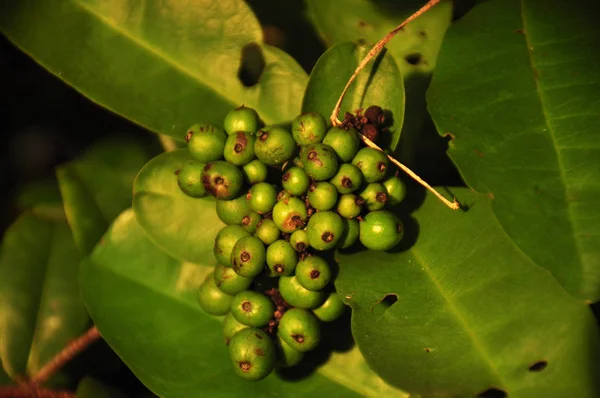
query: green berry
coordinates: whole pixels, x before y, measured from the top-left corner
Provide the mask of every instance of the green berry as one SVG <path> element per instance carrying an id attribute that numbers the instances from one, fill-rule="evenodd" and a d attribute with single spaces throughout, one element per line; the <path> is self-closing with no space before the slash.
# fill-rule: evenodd
<path id="1" fill-rule="evenodd" d="M 255 138 L 253 134 L 243 131 L 239 131 L 229 135 L 226 141 L 224 149 L 224 156 L 225 160 L 235 165 L 240 166 L 246 165 L 255 158 L 254 149 Z"/>
<path id="2" fill-rule="evenodd" d="M 305 288 L 300 284 L 295 276 L 283 276 L 279 278 L 279 283 L 278 285 L 281 296 L 285 301 L 293 307 L 309 309 L 318 307 L 325 299 L 325 291 L 312 291 Z"/>
<path id="3" fill-rule="evenodd" d="M 195 124 L 188 129 L 185 138 L 190 155 L 195 159 L 203 163 L 206 163 L 218 160 L 223 158 L 223 154 L 226 138 L 224 131 L 220 128 L 214 125 L 206 123 L 201 124 Z"/>
<path id="4" fill-rule="evenodd" d="M 240 226 L 236 225 L 230 225 L 221 229 L 218 233 L 215 239 L 213 252 L 215 257 L 219 264 L 227 267 L 231 267 L 231 254 L 235 245 L 235 244 L 240 239 L 251 235 Z"/>
<path id="5" fill-rule="evenodd" d="M 307 175 L 316 181 L 322 181 L 327 180 L 334 176 L 338 168 L 338 161 L 336 153 L 329 145 L 318 143 L 303 147 L 300 156 L 304 166 Z"/>
<path id="6" fill-rule="evenodd" d="M 346 129 L 339 127 L 332 127 L 327 133 L 322 142 L 332 147 L 342 162 L 347 162 L 351 161 L 358 151 L 360 144 L 360 139 L 357 130 L 352 127 Z"/>
<path id="7" fill-rule="evenodd" d="M 291 197 L 286 200 L 281 200 L 274 206 L 272 215 L 275 223 L 282 232 L 291 233 L 298 229 L 304 228 L 308 216 L 305 204 L 302 200 L 294 197 Z"/>
<path id="8" fill-rule="evenodd" d="M 370 183 L 379 181 L 384 178 L 388 165 L 388 160 L 386 154 L 376 149 L 367 147 L 359 150 L 355 157 L 353 158 L 352 163 L 360 169 L 363 175 L 365 182 Z"/>
<path id="9" fill-rule="evenodd" d="M 298 252 L 302 252 L 307 250 L 310 246 L 307 233 L 305 230 L 297 230 L 292 233 L 290 237 L 290 244 L 294 250 Z"/>
<path id="10" fill-rule="evenodd" d="M 337 190 L 334 185 L 328 182 L 322 181 L 311 185 L 308 192 L 307 196 L 311 206 L 317 210 L 324 211 L 332 209 L 336 204 L 338 195 Z"/>
<path id="11" fill-rule="evenodd" d="M 292 123 L 292 133 L 294 139 L 298 145 L 307 145 L 321 142 L 326 133 L 327 124 L 323 116 L 318 113 L 312 112 L 304 113 L 295 118 Z"/>
<path id="12" fill-rule="evenodd" d="M 225 293 L 218 288 L 215 283 L 213 274 L 211 273 L 205 278 L 198 291 L 197 299 L 202 309 L 207 313 L 213 315 L 225 315 L 229 310 L 233 298 L 234 297 Z"/>
<path id="13" fill-rule="evenodd" d="M 225 161 L 215 161 L 206 164 L 203 169 L 202 176 L 202 181 L 204 186 L 208 193 L 220 200 L 227 200 L 235 198 L 240 193 L 243 183 L 243 177 L 240 170 L 234 165 Z"/>
<path id="14" fill-rule="evenodd" d="M 243 217 L 251 211 L 248 200 L 247 200 L 245 195 L 242 195 L 230 200 L 216 200 L 216 211 L 217 215 L 222 222 L 228 225 L 241 225 Z"/>
<path id="15" fill-rule="evenodd" d="M 201 176 L 204 164 L 194 160 L 187 160 L 177 172 L 178 185 L 185 194 L 191 197 L 198 198 L 206 196 L 207 193 L 202 182 Z"/>
<path id="16" fill-rule="evenodd" d="M 289 199 L 293 198 L 294 196 L 284 190 L 283 190 L 279 192 L 277 196 L 277 202 L 282 201 L 286 202 L 290 200 Z"/>
<path id="17" fill-rule="evenodd" d="M 214 272 L 214 281 L 217 287 L 226 294 L 233 295 L 248 289 L 252 283 L 253 279 L 251 278 L 246 278 L 239 275 L 230 267 L 220 265 L 216 265 Z"/>
<path id="18" fill-rule="evenodd" d="M 297 255 L 290 243 L 284 240 L 278 240 L 267 247 L 266 254 L 266 262 L 270 272 L 270 276 L 284 276 L 291 275 L 295 268 L 297 261 Z"/>
<path id="19" fill-rule="evenodd" d="M 242 106 L 228 112 L 225 117 L 223 125 L 226 132 L 230 135 L 240 131 L 253 134 L 257 132 L 260 127 L 260 120 L 257 112 L 253 109 L 242 105 Z"/>
<path id="20" fill-rule="evenodd" d="M 243 379 L 251 381 L 257 381 L 262 379 L 269 375 L 274 368 L 276 361 L 276 348 L 270 337 L 262 330 L 255 328 L 247 328 L 239 331 L 231 337 L 229 344 L 229 353 L 233 366 L 234 372 Z"/>
<path id="21" fill-rule="evenodd" d="M 344 231 L 340 239 L 337 244 L 337 247 L 343 249 L 349 247 L 355 243 L 359 236 L 359 222 L 355 219 L 343 219 L 344 227 Z"/>
<path id="22" fill-rule="evenodd" d="M 261 215 L 253 211 L 250 211 L 249 213 L 242 218 L 242 223 L 241 225 L 243 229 L 250 233 L 254 233 L 256 230 L 258 225 L 262 219 Z"/>
<path id="23" fill-rule="evenodd" d="M 237 321 L 230 311 L 223 320 L 223 325 L 222 329 L 226 344 L 229 345 L 230 340 L 234 334 L 241 330 L 248 328 L 248 326 L 241 323 Z"/>
<path id="24" fill-rule="evenodd" d="M 285 172 L 282 177 L 282 183 L 283 187 L 286 191 L 292 195 L 297 196 L 301 196 L 307 192 L 310 183 L 310 179 L 304 170 L 301 168 L 294 166 Z"/>
<path id="25" fill-rule="evenodd" d="M 284 313 L 279 323 L 278 330 L 278 334 L 285 342 L 298 351 L 305 352 L 315 349 L 319 343 L 321 338 L 320 325 L 318 319 L 309 311 L 297 308 L 292 308 Z"/>
<path id="26" fill-rule="evenodd" d="M 277 126 L 270 126 L 272 127 L 261 129 L 257 134 L 257 138 L 255 142 L 255 153 L 257 158 L 267 165 L 272 166 L 281 165 L 292 158 L 294 156 L 296 149 L 296 145 L 292 136 L 288 131 L 281 127 Z"/>
<path id="27" fill-rule="evenodd" d="M 273 185 L 265 182 L 261 182 L 252 186 L 248 192 L 247 199 L 249 200 L 250 208 L 254 211 L 260 214 L 264 214 L 272 211 L 277 201 L 277 191 Z"/>
<path id="28" fill-rule="evenodd" d="M 382 210 L 368 213 L 360 224 L 360 241 L 367 249 L 376 250 L 389 250 L 399 243 L 403 236 L 404 231 L 402 223 L 396 215 L 388 211 Z"/>
<path id="29" fill-rule="evenodd" d="M 268 297 L 263 294 L 249 290 L 248 290 L 237 293 L 231 303 L 231 312 L 233 315 L 239 322 L 252 327 L 262 327 L 267 325 L 273 316 L 275 309 L 273 301 Z"/>
<path id="30" fill-rule="evenodd" d="M 253 236 L 247 236 L 238 240 L 234 246 L 231 255 L 231 264 L 236 273 L 242 276 L 249 278 L 255 277 L 263 271 L 265 263 L 265 247 L 261 240 Z"/>
<path id="31" fill-rule="evenodd" d="M 265 181 L 268 175 L 268 171 L 267 166 L 258 159 L 254 159 L 242 167 L 242 173 L 246 182 L 251 185 L 256 183 Z"/>
<path id="32" fill-rule="evenodd" d="M 387 192 L 388 203 L 395 205 L 401 203 L 405 199 L 406 195 L 406 186 L 404 182 L 399 178 L 396 175 L 387 179 L 383 183 Z"/>
<path id="33" fill-rule="evenodd" d="M 363 179 L 360 169 L 356 166 L 349 163 L 345 163 L 340 166 L 337 172 L 330 181 L 336 188 L 340 194 L 346 194 L 351 193 L 355 191 L 361 186 Z"/>
<path id="34" fill-rule="evenodd" d="M 278 350 L 278 366 L 285 368 L 294 366 L 301 362 L 305 354 L 293 348 L 287 343 L 278 335 L 276 342 L 276 346 Z"/>
<path id="35" fill-rule="evenodd" d="M 259 223 L 257 227 L 255 232 L 255 236 L 259 238 L 265 245 L 270 245 L 278 239 L 280 235 L 280 230 L 272 219 L 263 219 Z"/>
<path id="36" fill-rule="evenodd" d="M 343 194 L 338 201 L 336 209 L 337 213 L 342 217 L 350 219 L 356 217 L 361 213 L 362 207 L 364 203 L 364 199 L 354 194 Z"/>
<path id="37" fill-rule="evenodd" d="M 331 269 L 325 260 L 319 256 L 314 255 L 306 257 L 297 263 L 295 273 L 298 283 L 308 290 L 317 291 L 322 290 L 330 281 L 332 277 Z"/>
<path id="38" fill-rule="evenodd" d="M 311 247 L 317 250 L 328 250 L 334 248 L 341 237 L 344 229 L 344 225 L 340 216 L 334 212 L 328 211 L 323 211 L 312 215 L 306 228 L 309 242 Z"/>
<path id="39" fill-rule="evenodd" d="M 383 184 L 379 183 L 369 183 L 359 195 L 365 201 L 364 205 L 369 211 L 373 211 L 380 210 L 384 207 L 388 199 L 386 190 Z"/>
<path id="40" fill-rule="evenodd" d="M 336 292 L 331 292 L 325 301 L 322 305 L 312 310 L 313 314 L 322 322 L 330 322 L 335 320 L 339 318 L 344 312 L 346 307 Z"/>

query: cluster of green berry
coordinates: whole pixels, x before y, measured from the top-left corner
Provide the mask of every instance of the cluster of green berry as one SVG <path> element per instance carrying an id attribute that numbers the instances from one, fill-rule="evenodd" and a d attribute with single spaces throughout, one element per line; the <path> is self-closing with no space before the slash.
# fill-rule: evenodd
<path id="1" fill-rule="evenodd" d="M 212 315 L 224 315 L 223 331 L 235 372 L 246 380 L 259 380 L 267 376 L 276 366 L 287 367 L 299 364 L 305 352 L 315 349 L 320 340 L 320 322 L 330 322 L 340 317 L 346 308 L 332 286 L 333 272 L 327 260 L 318 253 L 326 250 L 349 247 L 358 240 L 370 250 L 389 250 L 401 240 L 403 233 L 401 221 L 391 212 L 382 209 L 386 203 L 399 203 L 405 197 L 405 186 L 397 176 L 389 176 L 387 156 L 379 150 L 361 146 L 360 133 L 375 139 L 383 127 L 384 114 L 380 107 L 369 107 L 363 116 L 352 117 L 340 126 L 328 129 L 325 119 L 317 113 L 300 114 L 292 123 L 292 134 L 282 126 L 263 126 L 254 109 L 242 106 L 228 113 L 222 128 L 209 124 L 197 124 L 188 129 L 186 140 L 193 160 L 186 161 L 177 173 L 179 185 L 183 192 L 192 197 L 215 196 L 217 216 L 227 225 L 215 237 L 214 254 L 218 264 L 200 287 L 198 299 L 203 310 Z"/>

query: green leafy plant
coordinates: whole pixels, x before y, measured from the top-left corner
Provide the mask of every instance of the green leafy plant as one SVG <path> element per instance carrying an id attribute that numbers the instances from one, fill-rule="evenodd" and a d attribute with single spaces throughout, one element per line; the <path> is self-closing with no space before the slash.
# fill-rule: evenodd
<path id="1" fill-rule="evenodd" d="M 288 4 L 303 11 L 283 13 L 274 2 L 228 0 L 152 2 L 137 0 L 20 0 L 0 4 L 0 27 L 4 35 L 31 58 L 90 100 L 157 135 L 162 151 L 148 141 L 117 137 L 97 142 L 81 156 L 56 168 L 56 182 L 31 186 L 16 199 L 22 213 L 3 235 L 0 258 L 0 396 L 137 396 L 90 366 L 102 356 L 87 347 L 101 339 L 109 345 L 111 372 L 121 366 L 113 351 L 148 390 L 142 396 L 181 397 L 277 396 L 396 397 L 595 397 L 599 396 L 600 336 L 592 308 L 600 298 L 600 238 L 597 229 L 600 158 L 594 131 L 600 115 L 597 43 L 600 33 L 591 2 L 516 0 L 459 1 L 307 0 Z M 308 38 L 315 31 L 326 46 L 313 62 L 288 36 Z M 245 274 L 229 259 L 256 251 L 265 251 L 257 273 Z M 248 346 L 266 355 L 250 375 L 244 367 L 234 370 L 231 362 L 248 365 Z M 317 238 L 344 233 L 334 249 Z M 243 313 L 248 302 L 274 313 Z M 292 211 L 300 212 L 302 224 L 285 222 Z M 201 141 L 203 132 L 210 131 L 210 141 Z M 381 232 L 390 224 L 396 233 Z M 312 165 L 316 155 L 325 161 Z"/>

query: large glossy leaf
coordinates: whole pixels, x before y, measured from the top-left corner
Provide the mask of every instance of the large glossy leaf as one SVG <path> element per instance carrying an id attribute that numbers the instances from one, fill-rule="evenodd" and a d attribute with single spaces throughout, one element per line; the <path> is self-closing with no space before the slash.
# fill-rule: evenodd
<path id="1" fill-rule="evenodd" d="M 291 120 L 300 109 L 301 96 L 306 82 L 306 74 L 291 57 L 279 50 L 260 43 L 262 31 L 257 20 L 242 0 L 171 1 L 161 2 L 138 0 L 113 1 L 101 0 L 68 0 L 58 3 L 53 0 L 3 1 L 0 6 L 0 27 L 6 36 L 46 68 L 96 102 L 156 132 L 170 135 L 182 140 L 187 127 L 201 119 L 221 124 L 226 111 L 241 104 L 255 107 L 267 123 Z M 257 86 L 245 87 L 238 78 L 243 46 L 253 42 L 259 45 L 266 64 Z"/>
<path id="2" fill-rule="evenodd" d="M 77 279 L 79 263 L 81 258 L 64 217 L 52 219 L 46 218 L 47 212 L 38 213 L 29 211 L 19 217 L 15 223 L 5 232 L 0 251 L 0 359 L 3 371 L 14 380 L 26 378 L 34 374 L 72 339 L 78 336 L 89 327 L 89 318 L 81 298 Z M 50 380 L 50 384 L 63 386 L 68 385 L 73 381 L 66 372 L 59 372 Z"/>
<path id="3" fill-rule="evenodd" d="M 217 233 L 224 225 L 217 217 L 215 209 L 215 201 L 211 197 L 201 198 L 192 198 L 184 194 L 178 186 L 176 172 L 186 160 L 191 159 L 187 150 L 183 149 L 161 154 L 150 161 L 140 172 L 136 178 L 134 185 L 133 208 L 139 223 L 153 243 L 179 260 L 201 263 L 212 257 L 213 249 L 212 244 Z"/>
<path id="4" fill-rule="evenodd" d="M 451 212 L 432 195 L 428 195 L 424 203 L 405 224 L 407 242 L 417 243 L 394 253 L 368 251 L 339 255 L 340 273 L 336 283 L 339 292 L 353 310 L 352 326 L 355 338 L 368 363 L 387 381 L 410 392 L 433 396 L 471 397 L 491 388 L 505 391 L 509 397 L 599 397 L 600 387 L 597 370 L 600 366 L 600 338 L 595 320 L 588 306 L 568 294 L 546 270 L 536 264 L 512 242 L 494 215 L 490 197 L 459 188 L 454 193 L 471 208 L 465 212 Z"/>
<path id="5" fill-rule="evenodd" d="M 375 60 L 368 64 L 358 76 L 344 98 L 339 116 L 342 121 L 345 112 L 353 112 L 360 108 L 365 109 L 371 105 L 378 105 L 390 112 L 394 122 L 390 127 L 390 133 L 385 141 L 382 135 L 382 145 L 394 149 L 399 141 L 404 115 L 404 93 L 401 74 L 395 60 L 384 52 Z M 366 45 L 359 45 L 352 43 L 342 43 L 328 50 L 318 61 L 311 73 L 308 85 L 304 97 L 302 107 L 303 112 L 318 112 L 329 118 L 337 101 L 347 82 L 361 61 L 371 48 Z"/>
<path id="6" fill-rule="evenodd" d="M 428 96 L 430 109 L 441 134 L 452 134 L 450 154 L 470 186 L 493 197 L 492 209 L 505 231 L 519 248 L 536 263 L 548 269 L 570 293 L 580 298 L 594 301 L 600 299 L 600 209 L 598 205 L 600 162 L 597 129 L 600 113 L 598 70 L 600 66 L 600 56 L 596 49 L 600 31 L 596 15 L 589 11 L 597 6 L 593 1 L 583 1 L 574 5 L 561 1 L 540 2 L 531 0 L 490 0 L 479 4 L 449 30 Z"/>
<path id="7" fill-rule="evenodd" d="M 221 329 L 220 318 L 206 315 L 200 308 L 195 299 L 197 289 L 204 276 L 211 271 L 210 265 L 214 260 L 206 260 L 199 264 L 181 262 L 169 256 L 150 242 L 136 221 L 133 211 L 127 210 L 117 219 L 89 260 L 83 262 L 81 277 L 83 295 L 91 315 L 103 336 L 146 386 L 162 397 L 223 397 L 240 396 L 257 397 L 284 396 L 288 397 L 321 396 L 353 397 L 364 396 L 405 396 L 386 385 L 368 368 L 356 350 L 333 354 L 333 360 L 305 378 L 288 383 L 277 374 L 273 374 L 258 383 L 250 383 L 237 378 L 231 368 Z M 198 241 L 199 245 L 212 246 L 211 241 Z"/>

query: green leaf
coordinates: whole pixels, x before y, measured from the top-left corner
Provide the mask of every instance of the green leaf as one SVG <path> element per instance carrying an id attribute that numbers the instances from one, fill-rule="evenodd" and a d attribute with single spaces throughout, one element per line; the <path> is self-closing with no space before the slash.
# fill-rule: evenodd
<path id="1" fill-rule="evenodd" d="M 57 167 L 56 172 L 68 221 L 72 229 L 75 240 L 82 253 L 89 254 L 115 217 L 125 209 L 131 207 L 132 195 L 132 187 L 135 176 L 149 158 L 150 149 L 130 139 L 117 138 L 104 140 L 96 144 L 82 156 L 75 160 Z"/>
<path id="2" fill-rule="evenodd" d="M 353 112 L 360 108 L 365 109 L 371 105 L 378 105 L 391 112 L 393 121 L 387 141 L 382 140 L 382 146 L 394 149 L 398 143 L 404 115 L 404 93 L 401 74 L 395 61 L 392 57 L 383 53 L 378 56 L 376 60 L 371 61 L 359 75 L 346 93 L 338 119 L 343 120 L 345 112 Z M 311 73 L 308 85 L 304 96 L 302 108 L 303 112 L 319 112 L 327 118 L 331 115 L 336 103 L 346 84 L 360 62 L 368 52 L 370 48 L 365 45 L 359 45 L 352 43 L 342 43 L 330 49 L 321 56 Z"/>
<path id="3" fill-rule="evenodd" d="M 291 57 L 279 50 L 261 43 L 262 31 L 258 21 L 242 0 L 211 0 L 201 3 L 180 1 L 167 3 L 138 0 L 110 1 L 100 0 L 65 0 L 58 4 L 53 0 L 3 1 L 0 6 L 0 27 L 6 36 L 43 66 L 95 102 L 155 132 L 170 135 L 182 141 L 188 126 L 201 120 L 221 124 L 226 112 L 240 104 L 255 107 L 267 124 L 290 120 L 299 112 L 301 97 L 307 79 L 306 74 Z M 257 43 L 264 59 L 265 66 L 258 84 L 246 88 L 238 78 L 244 44 Z"/>
<path id="4" fill-rule="evenodd" d="M 216 215 L 215 206 L 215 201 L 212 197 L 194 198 L 185 195 L 178 186 L 176 172 L 186 160 L 191 159 L 188 151 L 184 149 L 161 154 L 156 157 L 146 164 L 136 177 L 134 185 L 133 207 L 137 220 L 152 242 L 172 256 L 184 261 L 202 263 L 213 256 L 213 245 L 215 236 L 224 225 Z"/>
<path id="5" fill-rule="evenodd" d="M 85 377 L 78 383 L 76 394 L 77 398 L 127 398 L 127 396 L 117 389 L 100 381 L 90 377 Z"/>
<path id="6" fill-rule="evenodd" d="M 454 193 L 471 207 L 467 212 L 450 210 L 429 194 L 421 208 L 405 221 L 405 247 L 394 253 L 366 251 L 338 255 L 340 270 L 336 285 L 340 294 L 353 309 L 352 329 L 356 341 L 371 367 L 388 382 L 407 391 L 428 396 L 449 396 L 472 397 L 490 388 L 502 389 L 510 397 L 597 397 L 600 393 L 600 382 L 592 370 L 600 368 L 600 340 L 596 322 L 588 306 L 567 294 L 548 272 L 531 261 L 508 237 L 492 211 L 492 202 L 487 196 L 464 189 L 457 189 Z M 529 371 L 528 367 L 545 360 L 548 367 L 539 371 Z"/>
<path id="7" fill-rule="evenodd" d="M 600 172 L 600 154 L 597 135 L 597 123 L 600 117 L 600 83 L 596 72 L 600 67 L 600 58 L 595 50 L 600 29 L 595 15 L 589 11 L 597 7 L 593 1 L 579 2 L 575 5 L 556 0 L 542 3 L 528 0 L 491 0 L 479 4 L 449 30 L 428 95 L 429 105 L 440 134 L 451 133 L 450 155 L 471 187 L 494 198 L 491 208 L 506 233 L 519 248 L 536 263 L 548 269 L 567 290 L 576 297 L 591 301 L 600 300 L 600 233 L 598 228 L 600 183 L 596 177 Z"/>
<path id="8" fill-rule="evenodd" d="M 0 337 L 0 360 L 3 370 L 14 380 L 32 376 L 48 361 L 56 355 L 69 341 L 78 336 L 89 327 L 89 318 L 81 298 L 77 279 L 79 264 L 81 258 L 65 220 L 46 219 L 27 211 L 6 231 L 0 249 Z M 66 372 L 60 372 L 51 379 L 50 385 L 68 386 L 72 381 Z"/>
<path id="9" fill-rule="evenodd" d="M 90 258 L 83 263 L 80 278 L 84 299 L 97 326 L 105 339 L 145 385 L 155 393 L 165 398 L 199 396 L 221 397 L 240 396 L 258 397 L 283 396 L 295 397 L 315 395 L 352 397 L 365 396 L 405 396 L 401 393 L 387 386 L 367 367 L 356 350 L 334 354 L 333 360 L 305 378 L 291 383 L 285 382 L 279 375 L 274 374 L 257 383 L 250 383 L 237 378 L 232 370 L 221 329 L 220 318 L 207 315 L 200 308 L 195 299 L 197 289 L 202 280 L 212 269 L 213 260 L 204 260 L 201 265 L 176 260 L 153 245 L 137 223 L 133 211 L 127 210 L 116 220 Z"/>
<path id="10" fill-rule="evenodd" d="M 36 207 L 41 207 L 62 208 L 62 201 L 60 192 L 58 186 L 57 181 L 53 179 L 46 180 L 35 181 L 22 186 L 18 191 L 16 197 L 17 204 L 21 210 L 27 210 Z"/>

